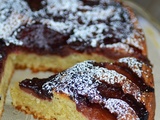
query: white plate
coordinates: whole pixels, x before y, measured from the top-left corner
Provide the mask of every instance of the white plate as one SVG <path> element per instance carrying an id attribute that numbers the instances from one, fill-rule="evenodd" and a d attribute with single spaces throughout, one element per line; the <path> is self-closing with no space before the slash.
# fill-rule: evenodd
<path id="1" fill-rule="evenodd" d="M 148 50 L 149 58 L 154 67 L 153 70 L 153 71 L 155 82 L 156 102 L 157 100 L 156 107 L 156 111 L 155 120 L 159 120 L 160 116 L 159 112 L 160 114 L 160 103 L 159 105 L 160 98 L 160 94 L 159 96 L 160 90 L 160 74 L 159 76 L 160 68 L 160 34 L 158 30 L 153 25 L 154 23 L 149 20 L 148 19 L 145 12 L 144 12 L 137 6 L 131 2 L 127 2 L 132 8 L 136 10 L 138 16 L 139 22 L 143 29 L 145 33 L 147 41 Z M 30 115 L 25 115 L 25 114 L 14 109 L 12 105 L 11 104 L 11 100 L 9 91 L 8 90 L 6 102 L 3 115 L 2 120 L 34 120 L 32 116 Z M 35 77 L 44 78 L 49 76 L 53 73 L 49 72 L 45 72 L 47 73 L 42 72 L 38 73 L 33 73 L 29 70 L 28 69 L 26 70 L 16 70 L 13 76 L 11 81 L 11 85 L 16 81 L 20 81 L 26 78 L 31 78 Z"/>

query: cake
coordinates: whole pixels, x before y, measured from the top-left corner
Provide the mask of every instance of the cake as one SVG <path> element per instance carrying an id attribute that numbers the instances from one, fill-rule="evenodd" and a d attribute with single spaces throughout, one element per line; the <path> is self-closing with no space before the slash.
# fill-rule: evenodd
<path id="1" fill-rule="evenodd" d="M 145 38 L 142 29 L 139 27 L 138 22 L 134 14 L 130 8 L 120 1 L 116 0 L 42 0 L 0 0 L 1 5 L 0 6 L 0 117 L 2 114 L 6 93 L 10 79 L 15 69 L 31 68 L 34 71 L 47 71 L 60 72 L 80 62 L 87 60 L 94 60 L 98 62 L 113 62 L 125 57 L 132 57 L 140 61 L 142 61 L 149 66 L 151 66 L 147 56 L 147 50 Z M 149 113 L 152 114 L 149 118 L 153 118 L 154 112 L 154 105 L 152 105 Z M 154 100 L 153 96 L 148 104 L 152 104 Z M 149 79 L 147 84 L 154 81 Z"/>
<path id="2" fill-rule="evenodd" d="M 79 63 L 72 67 L 64 71 L 45 79 L 40 79 L 36 78 L 23 80 L 13 88 L 11 89 L 11 93 L 13 100 L 13 105 L 18 109 L 27 113 L 32 113 L 36 118 L 48 120 L 65 120 L 63 119 L 70 120 L 154 120 L 154 115 L 153 111 L 155 102 L 153 100 L 154 96 L 153 79 L 150 66 L 141 61 L 140 61 L 135 58 L 127 57 L 129 58 L 120 58 L 117 62 L 111 63 L 99 63 L 92 61 L 86 61 Z"/>

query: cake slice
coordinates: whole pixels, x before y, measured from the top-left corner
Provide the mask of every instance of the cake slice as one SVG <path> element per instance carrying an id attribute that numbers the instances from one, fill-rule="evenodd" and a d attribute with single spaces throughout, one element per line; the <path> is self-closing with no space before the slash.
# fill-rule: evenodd
<path id="1" fill-rule="evenodd" d="M 35 118 L 47 120 L 54 120 L 52 119 L 61 120 L 125 120 L 139 120 L 137 119 L 146 120 L 153 120 L 154 118 L 155 101 L 154 96 L 153 78 L 151 68 L 151 66 L 146 64 L 145 63 L 134 58 L 123 58 L 113 63 L 99 63 L 92 61 L 87 61 L 79 63 L 72 67 L 64 71 L 54 75 L 48 78 L 44 79 L 33 78 L 32 80 L 28 79 L 22 81 L 14 86 L 11 90 L 11 94 L 13 101 L 13 105 L 19 110 L 24 111 L 28 114 L 33 114 Z"/>

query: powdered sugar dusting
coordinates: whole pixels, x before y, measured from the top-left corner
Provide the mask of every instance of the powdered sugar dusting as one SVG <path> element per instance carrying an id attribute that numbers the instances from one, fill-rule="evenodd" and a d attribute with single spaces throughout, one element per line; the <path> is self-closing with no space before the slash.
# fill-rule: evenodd
<path id="1" fill-rule="evenodd" d="M 129 46 L 129 45 L 122 43 L 116 43 L 112 44 L 106 44 L 108 45 L 101 44 L 101 46 L 99 47 L 104 48 L 104 47 L 114 49 L 115 51 L 119 51 L 123 52 L 123 51 L 127 53 L 131 53 L 130 54 L 134 53 L 134 49 Z"/>
<path id="2" fill-rule="evenodd" d="M 69 22 L 70 21 L 63 23 L 65 22 L 58 22 L 48 19 L 42 19 L 40 22 L 45 25 L 45 23 L 48 27 L 49 28 L 59 32 L 64 33 L 62 34 L 70 33 L 70 32 L 73 28 L 74 27 L 73 23 Z"/>
<path id="3" fill-rule="evenodd" d="M 143 50 L 143 42 L 141 42 L 145 40 L 144 37 L 144 33 L 141 31 L 137 30 L 133 30 L 133 34 L 132 34 L 128 37 L 125 39 L 123 39 L 123 42 L 134 46 L 138 48 Z"/>
<path id="4" fill-rule="evenodd" d="M 71 95 L 71 96 L 75 94 L 73 91 L 77 91 L 79 94 L 84 95 L 90 95 L 96 97 L 97 97 L 98 93 L 97 94 L 97 89 L 94 89 L 100 84 L 102 84 L 102 82 L 106 82 L 108 84 L 116 84 L 116 83 L 121 85 L 124 93 L 133 95 L 138 101 L 141 100 L 141 96 L 140 89 L 133 83 L 124 76 L 120 74 L 113 70 L 109 70 L 105 68 L 97 66 L 93 66 L 94 62 L 90 61 L 86 61 L 81 63 L 80 63 L 71 68 L 66 70 L 65 72 L 61 73 L 56 76 L 57 81 L 59 81 L 59 79 L 61 79 L 60 83 L 55 85 L 56 90 L 58 91 L 62 91 L 67 94 Z M 71 91 L 72 89 L 72 93 Z"/>
<path id="5" fill-rule="evenodd" d="M 69 40 L 67 41 L 68 43 L 69 44 L 76 41 L 85 42 L 85 43 L 89 42 L 92 47 L 96 47 L 99 42 L 100 41 L 104 39 L 105 37 L 102 33 L 103 31 L 107 31 L 108 29 L 106 28 L 108 28 L 105 24 L 102 23 L 100 24 L 95 25 L 97 26 L 93 25 L 87 26 L 82 26 L 76 29 L 74 29 L 74 34 L 72 35 L 71 36 Z M 93 35 L 94 34 L 96 35 Z"/>
<path id="6" fill-rule="evenodd" d="M 136 58 L 126 57 L 127 58 L 123 58 L 119 59 L 120 64 L 121 63 L 124 63 L 128 65 L 129 68 L 133 70 L 133 72 L 134 72 L 140 77 L 142 77 L 142 73 L 143 73 L 142 67 L 144 63 L 137 60 Z"/>
<path id="7" fill-rule="evenodd" d="M 14 36 L 12 38 L 11 35 L 15 29 L 18 29 L 16 28 L 20 27 L 20 25 L 27 22 L 27 20 L 26 16 L 21 15 L 16 13 L 12 13 L 10 17 L 4 22 L 1 24 L 0 25 L 0 38 L 5 38 L 6 42 L 6 45 L 10 45 L 8 44 L 13 43 L 17 45 L 22 45 L 22 42 L 17 40 Z"/>
<path id="8" fill-rule="evenodd" d="M 21 14 L 23 15 L 28 13 L 26 12 L 30 12 L 30 10 L 27 4 L 27 3 L 22 0 L 0 0 L 1 5 L 0 6 L 0 23 L 4 22 L 6 19 L 7 21 L 7 19 L 12 13 L 12 12 L 14 13 Z"/>
<path id="9" fill-rule="evenodd" d="M 70 10 L 74 12 L 75 12 L 80 4 L 80 1 L 78 0 L 67 0 L 69 1 L 63 0 L 47 0 L 48 4 L 48 6 L 47 6 L 50 13 L 52 13 L 58 10 Z"/>
<path id="10" fill-rule="evenodd" d="M 108 108 L 111 113 L 117 113 L 118 116 L 117 117 L 118 120 L 139 120 L 139 118 L 136 114 L 134 110 L 125 102 L 121 100 L 117 99 L 113 99 L 112 98 L 108 99 L 105 103 L 105 107 Z"/>
<path id="11" fill-rule="evenodd" d="M 29 6 L 28 8 L 27 3 L 20 0 L 10 0 L 4 1 L 6 0 L 0 0 L 1 5 L 0 6 L 0 38 L 3 39 L 1 38 L 5 39 L 5 41 L 7 46 L 11 43 L 18 45 L 22 45 L 22 42 L 16 39 L 15 36 L 12 36 L 13 31 L 14 31 L 23 24 L 24 24 L 28 21 L 30 12 Z"/>

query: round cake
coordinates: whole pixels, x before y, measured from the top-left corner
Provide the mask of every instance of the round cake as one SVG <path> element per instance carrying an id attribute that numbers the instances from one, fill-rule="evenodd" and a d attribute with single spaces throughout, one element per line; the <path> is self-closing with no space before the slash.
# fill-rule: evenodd
<path id="1" fill-rule="evenodd" d="M 0 6 L 0 115 L 2 114 L 7 88 L 14 69 L 19 68 L 29 68 L 35 71 L 54 71 L 55 73 L 60 72 L 74 65 L 79 62 L 82 62 L 86 60 L 93 60 L 97 62 L 113 62 L 119 60 L 124 57 L 131 57 L 152 68 L 147 56 L 147 51 L 145 38 L 142 29 L 139 27 L 137 19 L 131 9 L 120 1 L 116 0 L 0 0 L 1 5 Z M 147 80 L 143 78 L 143 80 L 135 83 L 140 90 L 140 92 L 144 98 L 151 95 L 150 99 L 146 102 L 146 100 L 138 100 L 139 98 L 135 99 L 142 104 L 146 110 L 146 119 L 153 119 L 154 115 L 154 93 L 153 78 L 149 77 Z M 132 72 L 127 74 L 137 74 L 137 79 L 141 78 L 136 69 Z M 142 118 L 135 111 L 136 117 Z M 76 103 L 76 99 L 70 99 Z M 149 70 L 148 74 L 151 75 L 151 70 Z M 109 110 L 104 106 L 104 110 Z M 111 83 L 106 83 L 110 86 Z M 146 85 L 149 87 L 144 87 Z M 132 67 L 132 63 L 130 63 Z M 117 119 L 119 119 L 117 115 Z"/>

